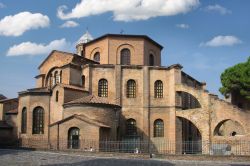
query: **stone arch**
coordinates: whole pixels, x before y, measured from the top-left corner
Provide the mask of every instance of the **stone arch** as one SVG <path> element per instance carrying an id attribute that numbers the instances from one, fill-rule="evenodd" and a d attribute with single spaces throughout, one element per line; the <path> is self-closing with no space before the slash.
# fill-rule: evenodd
<path id="1" fill-rule="evenodd" d="M 196 124 L 192 121 L 184 117 L 178 116 L 176 118 L 177 137 L 181 140 L 176 140 L 180 143 L 181 141 L 181 147 L 180 147 L 183 154 L 192 153 L 201 153 L 202 151 L 202 131 L 198 126 L 197 124 Z"/>
<path id="2" fill-rule="evenodd" d="M 43 107 L 39 106 L 35 107 L 32 111 L 32 134 L 44 134 L 45 132 L 44 133 L 45 123 L 45 111 Z"/>
<path id="3" fill-rule="evenodd" d="M 230 119 L 226 119 L 221 121 L 216 125 L 216 126 L 213 131 L 213 135 L 216 136 L 230 136 L 243 135 L 245 134 L 245 130 L 243 126 L 240 122 Z"/>
<path id="4" fill-rule="evenodd" d="M 191 87 L 188 87 L 184 85 L 178 85 L 176 89 L 176 91 L 182 91 L 190 94 L 196 98 L 198 100 L 202 107 L 203 107 L 203 103 L 201 97 L 201 93 L 205 94 L 204 91 L 202 91 L 195 89 Z"/>
<path id="5" fill-rule="evenodd" d="M 184 110 L 189 109 L 202 108 L 202 106 L 198 98 L 195 97 L 195 96 L 188 92 L 184 91 L 176 91 L 176 106 L 181 107 L 183 111 Z"/>
<path id="6" fill-rule="evenodd" d="M 49 79 L 51 74 L 52 74 L 52 77 L 54 77 L 54 75 L 52 73 L 56 71 L 54 70 L 58 70 L 59 68 L 60 67 L 56 66 L 52 68 L 46 73 L 45 80 L 45 81 L 44 85 L 47 86 L 49 85 Z M 60 72 L 60 71 L 59 70 L 59 72 Z"/>
<path id="7" fill-rule="evenodd" d="M 99 52 L 100 54 L 100 62 L 102 58 L 102 49 L 99 47 L 97 47 L 93 49 L 90 54 L 90 59 L 94 60 L 94 57 L 95 53 Z"/>
<path id="8" fill-rule="evenodd" d="M 70 127 L 68 130 L 68 148 L 71 149 L 79 149 L 80 145 L 80 129 L 77 127 Z"/>
<path id="9" fill-rule="evenodd" d="M 120 59 L 121 59 L 120 54 L 121 50 L 126 49 L 126 48 L 130 50 L 130 58 L 131 58 L 130 62 L 132 65 L 133 63 L 133 61 L 131 61 L 133 58 L 132 58 L 135 54 L 135 50 L 133 46 L 129 44 L 121 44 L 121 45 L 117 47 L 116 56 L 116 64 L 121 64 Z"/>

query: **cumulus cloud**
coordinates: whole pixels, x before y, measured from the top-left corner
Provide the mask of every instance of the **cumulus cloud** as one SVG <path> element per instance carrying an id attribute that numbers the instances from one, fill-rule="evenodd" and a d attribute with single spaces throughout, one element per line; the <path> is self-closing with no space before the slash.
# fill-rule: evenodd
<path id="1" fill-rule="evenodd" d="M 73 21 L 67 21 L 60 26 L 62 28 L 70 28 L 79 26 L 79 24 L 77 22 Z"/>
<path id="2" fill-rule="evenodd" d="M 24 42 L 17 45 L 15 45 L 9 48 L 9 49 L 7 52 L 7 56 L 14 56 L 29 55 L 33 56 L 36 55 L 47 54 L 53 50 L 64 50 L 71 47 L 70 43 L 67 42 L 65 38 L 61 38 L 63 39 L 51 41 L 50 43 L 46 45 L 47 44 L 39 44 L 31 42 Z"/>
<path id="3" fill-rule="evenodd" d="M 77 4 L 72 10 L 66 13 L 65 10 L 67 10 L 67 6 L 60 6 L 57 11 L 58 17 L 62 19 L 68 19 L 86 17 L 93 15 L 97 15 L 102 14 L 108 12 L 112 12 L 114 16 L 114 20 L 119 21 L 147 20 L 147 19 L 160 16 L 168 16 L 187 13 L 188 12 L 199 5 L 199 0 L 123 0 L 125 1 L 117 0 L 83 0 Z"/>
<path id="4" fill-rule="evenodd" d="M 200 46 L 216 47 L 223 46 L 231 46 L 242 43 L 242 41 L 236 37 L 234 36 L 217 36 L 212 39 L 204 43 L 201 43 Z"/>
<path id="5" fill-rule="evenodd" d="M 25 32 L 32 29 L 36 29 L 41 28 L 48 27 L 50 23 L 50 21 L 49 17 L 40 13 L 21 12 L 19 14 L 6 16 L 2 19 L 0 21 L 0 35 L 7 36 L 20 36 Z"/>
<path id="6" fill-rule="evenodd" d="M 232 13 L 232 12 L 224 7 L 221 6 L 217 4 L 213 5 L 210 5 L 205 8 L 205 11 L 212 12 L 217 12 L 221 14 L 222 15 L 228 14 Z"/>
<path id="7" fill-rule="evenodd" d="M 4 4 L 0 2 L 0 8 L 3 8 L 7 6 L 5 5 Z"/>
<path id="8" fill-rule="evenodd" d="M 189 25 L 187 24 L 177 24 L 176 27 L 183 29 L 188 29 L 189 27 Z"/>

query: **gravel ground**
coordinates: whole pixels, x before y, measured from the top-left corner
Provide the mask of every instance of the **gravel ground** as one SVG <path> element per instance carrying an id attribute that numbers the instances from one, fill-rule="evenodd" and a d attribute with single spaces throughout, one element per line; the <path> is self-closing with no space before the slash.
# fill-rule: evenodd
<path id="1" fill-rule="evenodd" d="M 177 160 L 172 158 L 170 159 L 161 159 L 131 158 L 128 156 L 117 156 L 119 155 L 108 157 L 109 156 L 101 157 L 100 155 L 96 156 L 89 154 L 80 154 L 61 152 L 63 153 L 40 151 L 16 150 L 4 149 L 0 149 L 0 165 L 6 166 L 17 165 L 25 166 L 36 165 L 60 165 L 58 166 L 67 165 L 100 166 L 159 166 L 173 166 L 177 165 L 182 166 L 194 166 L 198 165 L 205 166 L 243 166 L 250 165 L 250 161 L 229 161 L 225 160 L 221 161 L 218 160 L 214 161 L 206 161 L 184 160 Z"/>

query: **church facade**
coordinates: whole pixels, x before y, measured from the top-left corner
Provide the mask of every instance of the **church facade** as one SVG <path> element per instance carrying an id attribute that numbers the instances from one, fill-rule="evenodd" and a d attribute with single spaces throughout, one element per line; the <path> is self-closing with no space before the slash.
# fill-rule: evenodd
<path id="1" fill-rule="evenodd" d="M 78 53 L 71 53 L 53 50 L 38 68 L 40 74 L 36 76 L 36 88 L 26 90 L 19 93 L 18 102 L 18 111 L 16 123 L 17 135 L 23 145 L 28 144 L 28 140 L 43 140 L 42 144 L 38 141 L 33 147 L 47 147 L 59 149 L 93 148 L 82 144 L 83 140 L 107 141 L 126 141 L 130 140 L 149 141 L 156 144 L 160 141 L 167 140 L 176 145 L 173 150 L 183 153 L 182 147 L 178 147 L 177 143 L 190 141 L 201 142 L 199 149 L 204 154 L 206 149 L 202 142 L 224 141 L 231 143 L 241 140 L 250 141 L 250 128 L 249 124 L 250 110 L 239 108 L 206 91 L 206 84 L 195 79 L 183 71 L 180 63 L 165 67 L 161 65 L 161 54 L 162 46 L 147 36 L 137 35 L 109 34 L 93 39 L 88 32 L 81 37 L 76 47 Z"/>

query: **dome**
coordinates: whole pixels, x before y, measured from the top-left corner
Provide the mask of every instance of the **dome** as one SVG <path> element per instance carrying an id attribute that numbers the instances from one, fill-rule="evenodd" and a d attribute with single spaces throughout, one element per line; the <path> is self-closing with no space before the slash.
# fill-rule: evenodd
<path id="1" fill-rule="evenodd" d="M 89 32 L 87 30 L 84 35 L 78 40 L 77 44 L 87 43 L 88 42 L 92 40 L 93 40 L 93 38 Z"/>

